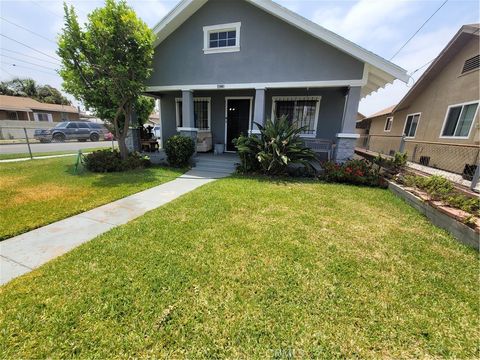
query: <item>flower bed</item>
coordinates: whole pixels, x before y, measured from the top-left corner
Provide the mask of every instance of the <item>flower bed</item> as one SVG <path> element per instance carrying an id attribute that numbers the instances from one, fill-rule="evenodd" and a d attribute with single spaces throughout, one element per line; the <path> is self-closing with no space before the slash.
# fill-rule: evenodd
<path id="1" fill-rule="evenodd" d="M 473 229 L 480 234 L 480 197 L 476 195 L 469 196 L 456 190 L 453 184 L 447 179 L 438 175 L 429 176 L 409 175 L 401 174 L 394 179 L 398 184 L 402 185 L 403 189 L 413 194 L 436 209 L 449 216 L 459 221 Z"/>

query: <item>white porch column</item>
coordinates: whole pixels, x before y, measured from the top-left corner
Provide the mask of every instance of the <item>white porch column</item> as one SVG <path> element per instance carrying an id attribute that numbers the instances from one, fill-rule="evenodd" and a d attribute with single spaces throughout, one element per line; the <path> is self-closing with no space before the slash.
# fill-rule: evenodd
<path id="1" fill-rule="evenodd" d="M 254 112 L 253 121 L 251 132 L 253 134 L 258 134 L 259 132 L 257 125 L 254 123 L 257 123 L 263 126 L 265 121 L 265 88 L 260 88 L 255 90 Z"/>
<path id="2" fill-rule="evenodd" d="M 191 137 L 196 143 L 197 131 L 198 130 L 195 126 L 194 119 L 194 109 L 193 90 L 182 90 L 182 127 L 179 128 L 180 134 L 186 136 Z"/>
<path id="3" fill-rule="evenodd" d="M 343 162 L 353 157 L 356 142 L 360 135 L 356 133 L 356 121 L 361 93 L 361 87 L 350 87 L 350 88 L 346 96 L 344 113 L 340 130 L 336 137 L 336 144 L 334 154 L 334 160 L 337 162 Z"/>

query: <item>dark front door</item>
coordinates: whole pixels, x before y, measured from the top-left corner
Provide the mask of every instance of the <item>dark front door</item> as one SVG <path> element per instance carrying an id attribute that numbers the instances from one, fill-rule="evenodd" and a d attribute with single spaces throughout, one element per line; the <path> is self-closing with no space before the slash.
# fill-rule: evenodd
<path id="1" fill-rule="evenodd" d="M 226 151 L 237 151 L 231 140 L 238 138 L 240 134 L 248 135 L 249 126 L 250 120 L 250 99 L 226 99 L 227 114 L 226 135 L 227 142 L 226 145 Z"/>

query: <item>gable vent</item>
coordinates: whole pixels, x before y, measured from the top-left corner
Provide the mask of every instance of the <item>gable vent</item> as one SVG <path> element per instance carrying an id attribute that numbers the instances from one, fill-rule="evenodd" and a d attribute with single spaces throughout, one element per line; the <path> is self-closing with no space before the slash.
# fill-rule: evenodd
<path id="1" fill-rule="evenodd" d="M 480 66 L 480 55 L 476 55 L 476 56 L 466 60 L 463 67 L 462 71 L 462 75 L 463 74 L 472 70 L 478 69 Z"/>

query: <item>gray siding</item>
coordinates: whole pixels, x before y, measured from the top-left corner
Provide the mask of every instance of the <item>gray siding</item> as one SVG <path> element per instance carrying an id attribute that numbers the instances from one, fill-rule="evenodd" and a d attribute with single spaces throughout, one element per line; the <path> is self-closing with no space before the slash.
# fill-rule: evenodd
<path id="1" fill-rule="evenodd" d="M 272 82 L 338 80 L 361 79 L 363 74 L 363 63 L 347 54 L 292 26 L 243 0 L 210 0 L 156 48 L 153 62 L 154 72 L 146 85 L 153 86 Z M 223 24 L 241 22 L 240 52 L 208 54 L 203 54 L 203 26 Z"/>
<path id="2" fill-rule="evenodd" d="M 326 89 L 277 89 L 267 90 L 265 102 L 265 113 L 267 118 L 271 117 L 273 96 L 321 96 L 318 125 L 317 128 L 317 137 L 330 139 L 334 142 L 336 133 L 341 132 L 341 128 L 343 113 L 345 102 L 345 88 L 328 88 Z M 252 97 L 254 101 L 255 90 L 240 90 L 234 91 L 219 90 L 215 91 L 194 91 L 194 97 L 211 97 L 211 129 L 214 143 L 219 142 L 224 143 L 225 131 L 225 98 L 239 96 Z M 176 133 L 176 124 L 175 97 L 181 97 L 181 91 L 162 95 L 161 100 L 161 118 L 163 130 L 163 138 L 167 139 Z"/>

